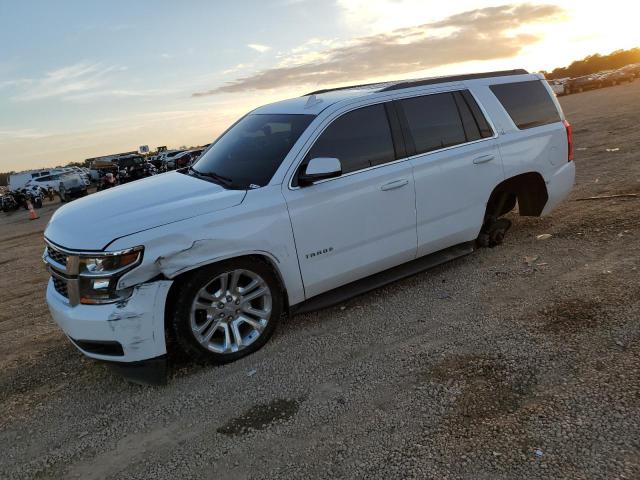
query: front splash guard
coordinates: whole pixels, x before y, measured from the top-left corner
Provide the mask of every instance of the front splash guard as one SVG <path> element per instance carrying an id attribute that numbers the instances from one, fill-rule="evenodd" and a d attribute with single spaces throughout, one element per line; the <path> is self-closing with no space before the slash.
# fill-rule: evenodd
<path id="1" fill-rule="evenodd" d="M 145 360 L 132 362 L 123 362 L 103 361 L 109 368 L 130 382 L 141 385 L 160 386 L 167 384 L 168 370 L 168 358 L 166 354 L 161 356 Z"/>

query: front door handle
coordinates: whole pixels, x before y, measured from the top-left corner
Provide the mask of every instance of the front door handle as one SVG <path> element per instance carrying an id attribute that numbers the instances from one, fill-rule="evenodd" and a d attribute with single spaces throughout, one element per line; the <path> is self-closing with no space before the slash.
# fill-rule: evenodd
<path id="1" fill-rule="evenodd" d="M 483 155 L 476 158 L 473 161 L 474 164 L 479 164 L 486 163 L 495 159 L 495 155 L 491 154 L 486 154 L 488 155 Z"/>
<path id="2" fill-rule="evenodd" d="M 407 185 L 410 182 L 406 179 L 398 179 L 400 180 L 395 180 L 385 184 L 384 184 L 379 188 L 383 191 L 386 191 L 394 189 L 400 188 Z"/>

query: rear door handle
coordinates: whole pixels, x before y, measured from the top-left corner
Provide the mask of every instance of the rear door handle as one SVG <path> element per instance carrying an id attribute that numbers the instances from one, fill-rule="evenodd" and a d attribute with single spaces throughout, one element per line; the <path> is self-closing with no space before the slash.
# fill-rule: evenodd
<path id="1" fill-rule="evenodd" d="M 383 191 L 386 191 L 394 189 L 400 188 L 407 185 L 410 182 L 406 179 L 398 179 L 400 180 L 395 180 L 385 184 L 384 184 L 379 188 Z"/>
<path id="2" fill-rule="evenodd" d="M 473 161 L 474 164 L 479 164 L 486 163 L 495 159 L 495 155 L 491 154 L 486 154 L 488 155 L 483 155 L 476 158 Z"/>

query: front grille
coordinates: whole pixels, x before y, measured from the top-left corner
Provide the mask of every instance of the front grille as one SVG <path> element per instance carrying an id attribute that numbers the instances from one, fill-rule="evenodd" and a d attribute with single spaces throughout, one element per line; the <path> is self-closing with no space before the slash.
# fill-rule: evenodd
<path id="1" fill-rule="evenodd" d="M 66 269 L 67 263 L 67 255 L 64 253 L 50 246 L 47 246 L 47 253 L 50 258 L 57 263 L 65 267 Z"/>
<path id="2" fill-rule="evenodd" d="M 64 249 L 53 246 L 48 242 L 47 243 L 43 258 L 48 267 L 53 284 L 54 290 L 60 295 L 66 299 L 71 306 L 78 305 L 80 301 L 79 290 L 78 267 L 79 256 L 66 252 Z"/>
<path id="3" fill-rule="evenodd" d="M 68 290 L 67 281 L 54 275 L 52 275 L 52 277 L 54 288 L 59 294 L 68 299 L 69 295 L 68 294 Z"/>

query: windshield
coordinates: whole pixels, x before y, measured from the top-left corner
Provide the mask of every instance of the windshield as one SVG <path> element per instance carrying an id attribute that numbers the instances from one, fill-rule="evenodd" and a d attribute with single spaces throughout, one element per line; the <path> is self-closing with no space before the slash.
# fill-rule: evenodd
<path id="1" fill-rule="evenodd" d="M 225 179 L 235 188 L 255 188 L 265 186 L 269 181 L 294 144 L 313 119 L 314 115 L 276 114 L 249 114 L 241 119 L 217 140 L 200 158 L 193 167 L 194 173 Z"/>

